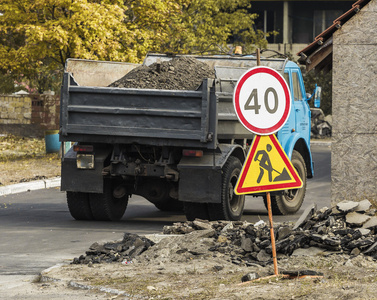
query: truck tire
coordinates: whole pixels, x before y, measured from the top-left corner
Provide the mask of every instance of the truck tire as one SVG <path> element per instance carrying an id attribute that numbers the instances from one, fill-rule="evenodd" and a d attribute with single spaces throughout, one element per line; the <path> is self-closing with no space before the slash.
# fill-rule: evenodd
<path id="1" fill-rule="evenodd" d="M 205 220 L 209 220 L 208 207 L 207 203 L 186 202 L 185 202 L 183 204 L 183 209 L 185 214 L 188 221 L 192 221 L 196 219 L 196 218 Z"/>
<path id="2" fill-rule="evenodd" d="M 183 204 L 182 202 L 170 197 L 169 197 L 166 199 L 153 204 L 161 211 L 172 212 L 182 212 L 183 210 Z"/>
<path id="3" fill-rule="evenodd" d="M 127 207 L 128 203 L 128 195 L 121 198 L 115 198 L 113 195 L 113 191 L 112 180 L 105 180 L 104 185 L 104 193 L 94 193 L 89 195 L 90 205 L 94 220 L 105 221 L 116 221 L 121 219 Z"/>
<path id="4" fill-rule="evenodd" d="M 221 200 L 221 203 L 208 203 L 208 212 L 211 220 L 221 220 L 236 221 L 241 219 L 243 213 L 245 200 L 245 195 L 237 195 L 233 192 L 235 187 L 242 168 L 242 164 L 238 158 L 231 156 L 227 161 L 224 166 L 222 170 Z"/>
<path id="5" fill-rule="evenodd" d="M 305 162 L 300 153 L 295 150 L 293 150 L 291 161 L 302 181 L 303 185 L 301 189 L 296 189 L 284 190 L 283 193 L 275 195 L 271 195 L 271 205 L 272 213 L 276 215 L 283 215 L 294 214 L 299 210 L 303 203 L 306 191 L 307 179 L 307 171 Z M 267 209 L 267 200 L 265 195 L 264 197 L 264 204 Z"/>
<path id="6" fill-rule="evenodd" d="M 70 213 L 73 218 L 77 220 L 93 220 L 93 216 L 89 202 L 89 198 L 88 193 L 77 192 L 73 192 L 67 191 L 66 196 L 67 198 L 67 202 Z"/>

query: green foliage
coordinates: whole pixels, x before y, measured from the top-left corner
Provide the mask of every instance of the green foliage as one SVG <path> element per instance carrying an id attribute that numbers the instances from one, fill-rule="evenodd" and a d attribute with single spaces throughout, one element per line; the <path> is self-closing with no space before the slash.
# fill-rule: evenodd
<path id="1" fill-rule="evenodd" d="M 320 107 L 323 111 L 325 115 L 332 114 L 332 72 L 328 72 L 326 73 L 322 72 L 316 73 L 312 70 L 311 72 L 303 73 L 303 76 L 306 89 L 307 92 L 311 94 L 314 89 L 316 84 L 322 88 L 321 103 L 321 107 Z M 310 101 L 310 106 L 313 107 L 314 101 Z"/>
<path id="2" fill-rule="evenodd" d="M 3 73 L 22 74 L 28 79 L 30 86 L 42 92 L 48 89 L 56 89 L 57 75 L 62 72 L 66 59 L 71 58 L 117 61 L 140 62 L 148 52 L 164 52 L 183 53 L 204 52 L 225 47 L 234 36 L 234 45 L 242 45 L 245 53 L 254 52 L 255 47 L 265 48 L 267 43 L 262 32 L 253 30 L 255 14 L 250 13 L 251 2 L 247 0 L 156 0 L 152 1 L 148 0 L 33 0 L 0 0 L 0 10 L 3 14 L 0 18 L 0 69 Z"/>
<path id="3" fill-rule="evenodd" d="M 253 28 L 254 22 L 257 15 L 250 13 L 251 3 L 247 0 L 180 0 L 179 3 L 181 8 L 180 13 L 175 15 L 172 19 L 173 25 L 169 29 L 169 34 L 170 38 L 167 43 L 161 45 L 161 50 L 170 51 L 176 53 L 190 53 L 194 52 L 206 53 L 221 52 L 220 49 L 226 49 L 225 52 L 230 50 L 225 48 L 234 37 L 233 46 L 239 45 L 243 46 L 243 53 L 253 53 L 256 47 L 265 48 L 267 44 L 263 32 L 259 31 L 255 32 Z"/>
<path id="4" fill-rule="evenodd" d="M 13 77 L 12 74 L 9 73 L 1 74 L 0 72 L 0 94 L 10 94 L 16 92 L 16 88 L 14 83 L 15 81 L 14 75 Z"/>

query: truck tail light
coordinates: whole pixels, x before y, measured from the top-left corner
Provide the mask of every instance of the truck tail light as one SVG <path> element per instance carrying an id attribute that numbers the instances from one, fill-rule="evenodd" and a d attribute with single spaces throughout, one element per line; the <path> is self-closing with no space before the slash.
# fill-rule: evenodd
<path id="1" fill-rule="evenodd" d="M 88 153 L 89 152 L 93 152 L 94 149 L 92 145 L 74 145 L 73 147 L 73 151 L 78 152 L 84 152 Z"/>
<path id="2" fill-rule="evenodd" d="M 203 155 L 203 151 L 201 150 L 194 150 L 184 149 L 182 154 L 184 155 L 182 156 L 191 157 L 202 157 Z"/>

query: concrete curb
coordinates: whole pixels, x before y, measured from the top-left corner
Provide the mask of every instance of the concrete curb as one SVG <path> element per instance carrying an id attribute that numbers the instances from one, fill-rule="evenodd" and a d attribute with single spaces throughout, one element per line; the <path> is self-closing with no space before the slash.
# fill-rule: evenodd
<path id="1" fill-rule="evenodd" d="M 333 141 L 327 141 L 315 140 L 311 140 L 310 143 L 312 145 L 327 146 L 331 146 L 332 142 Z"/>
<path id="2" fill-rule="evenodd" d="M 60 187 L 61 178 L 60 177 L 56 177 L 56 178 L 47 179 L 43 180 L 39 180 L 30 182 L 21 183 L 0 187 L 0 196 L 13 194 L 31 191 L 34 190 L 46 189 L 51 188 Z"/>

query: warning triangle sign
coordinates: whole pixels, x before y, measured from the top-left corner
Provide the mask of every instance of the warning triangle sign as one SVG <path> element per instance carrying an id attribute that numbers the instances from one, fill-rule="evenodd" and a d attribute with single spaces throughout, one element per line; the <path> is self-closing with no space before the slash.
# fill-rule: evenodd
<path id="1" fill-rule="evenodd" d="M 301 188 L 303 184 L 294 167 L 274 134 L 263 136 L 256 135 L 253 141 L 235 188 L 235 193 L 239 195 L 261 192 L 273 191 L 297 188 Z"/>

